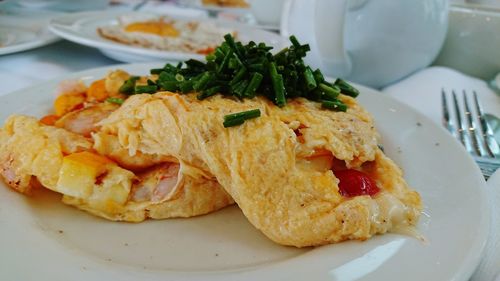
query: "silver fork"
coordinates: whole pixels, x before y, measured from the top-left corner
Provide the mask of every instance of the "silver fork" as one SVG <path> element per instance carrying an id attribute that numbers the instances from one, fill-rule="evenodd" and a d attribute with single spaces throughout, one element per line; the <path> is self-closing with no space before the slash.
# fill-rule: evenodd
<path id="1" fill-rule="evenodd" d="M 463 111 L 459 104 L 457 94 L 452 89 L 452 107 L 454 111 L 456 126 L 452 120 L 448 105 L 446 92 L 442 88 L 442 98 L 443 124 L 447 130 L 451 132 L 464 146 L 467 151 L 471 154 L 480 168 L 485 178 L 488 179 L 500 166 L 500 149 L 498 144 L 495 139 L 492 131 L 485 119 L 485 114 L 475 91 L 473 91 L 474 109 L 469 106 L 469 99 L 464 89 L 463 92 Z"/>

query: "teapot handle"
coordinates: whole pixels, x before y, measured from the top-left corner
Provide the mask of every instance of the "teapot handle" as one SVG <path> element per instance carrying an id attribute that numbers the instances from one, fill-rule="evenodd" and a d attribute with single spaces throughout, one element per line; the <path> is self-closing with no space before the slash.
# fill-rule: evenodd
<path id="1" fill-rule="evenodd" d="M 292 35 L 290 29 L 297 33 L 298 39 L 307 38 L 311 47 L 313 53 L 307 56 L 315 57 L 318 65 L 325 74 L 343 77 L 347 76 L 351 71 L 351 62 L 344 48 L 344 22 L 347 5 L 348 0 L 287 0 L 283 6 L 281 25 L 281 34 L 285 36 Z M 306 18 L 298 23 L 294 17 L 304 16 Z M 290 21 L 290 17 L 296 21 Z M 301 10 L 300 15 L 296 14 Z"/>

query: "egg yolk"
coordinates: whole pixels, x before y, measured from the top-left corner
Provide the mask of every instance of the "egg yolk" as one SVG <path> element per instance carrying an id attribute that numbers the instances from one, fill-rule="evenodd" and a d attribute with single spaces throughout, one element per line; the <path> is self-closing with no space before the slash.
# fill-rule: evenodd
<path id="1" fill-rule="evenodd" d="M 160 36 L 176 37 L 179 36 L 179 32 L 172 24 L 158 21 L 152 21 L 148 22 L 138 22 L 132 23 L 126 26 L 125 29 L 126 32 L 137 32 L 153 34 Z"/>

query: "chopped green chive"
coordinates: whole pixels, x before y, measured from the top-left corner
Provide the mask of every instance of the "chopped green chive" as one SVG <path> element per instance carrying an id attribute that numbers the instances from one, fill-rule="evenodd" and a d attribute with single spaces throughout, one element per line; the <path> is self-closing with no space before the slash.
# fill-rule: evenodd
<path id="1" fill-rule="evenodd" d="M 223 123 L 224 127 L 229 127 L 243 124 L 244 121 L 250 119 L 260 117 L 261 115 L 260 109 L 252 109 L 254 110 L 250 110 L 242 112 L 235 113 L 227 115 L 224 116 L 224 121 Z"/>
<path id="2" fill-rule="evenodd" d="M 347 110 L 347 105 L 338 100 L 334 101 L 324 100 L 322 102 L 322 107 L 333 110 L 346 112 L 345 111 Z"/>
<path id="3" fill-rule="evenodd" d="M 202 100 L 206 98 L 214 95 L 220 92 L 221 90 L 221 86 L 215 86 L 213 87 L 208 89 L 204 91 L 197 95 L 197 98 L 200 100 Z"/>
<path id="4" fill-rule="evenodd" d="M 138 94 L 142 94 L 144 93 L 151 94 L 155 93 L 158 89 L 159 88 L 155 85 L 138 85 L 140 86 L 135 86 L 135 93 Z"/>
<path id="5" fill-rule="evenodd" d="M 245 119 L 241 118 L 232 118 L 234 119 L 225 120 L 223 123 L 224 128 L 236 126 L 243 124 L 245 121 Z"/>
<path id="6" fill-rule="evenodd" d="M 161 81 L 157 84 L 161 87 L 160 88 L 166 91 L 170 91 L 173 92 L 177 90 L 178 83 L 175 81 Z"/>
<path id="7" fill-rule="evenodd" d="M 277 72 L 276 66 L 275 62 L 271 62 L 270 65 L 269 69 L 275 96 L 275 102 L 279 107 L 283 107 L 286 103 L 285 93 L 285 89 L 282 75 Z"/>
<path id="8" fill-rule="evenodd" d="M 124 82 L 124 84 L 119 88 L 119 92 L 124 94 L 128 94 L 130 95 L 135 93 L 134 90 L 136 82 L 139 78 L 138 76 L 133 76 Z"/>
<path id="9" fill-rule="evenodd" d="M 304 74 L 304 76 L 307 88 L 309 90 L 315 89 L 317 86 L 317 84 L 312 71 L 310 67 L 306 67 L 306 68 L 303 74 Z"/>
<path id="10" fill-rule="evenodd" d="M 206 71 L 208 72 L 203 73 L 203 74 L 199 80 L 194 83 L 193 88 L 198 91 L 204 90 L 206 86 L 209 82 L 211 80 L 211 76 L 210 72 Z"/>
<path id="11" fill-rule="evenodd" d="M 185 81 L 184 80 L 184 76 L 181 74 L 177 73 L 175 76 L 175 80 L 179 82 Z"/>
<path id="12" fill-rule="evenodd" d="M 342 93 L 344 94 L 355 98 L 356 97 L 359 95 L 359 90 L 358 90 L 351 85 L 345 81 L 339 78 L 335 81 L 334 85 L 339 87 Z"/>
<path id="13" fill-rule="evenodd" d="M 253 74 L 248 86 L 247 86 L 243 95 L 245 97 L 251 97 L 255 96 L 255 92 L 260 85 L 263 78 L 263 75 L 259 73 L 255 73 Z"/>
<path id="14" fill-rule="evenodd" d="M 254 110 L 250 110 L 236 113 L 230 114 L 224 116 L 224 120 L 226 120 L 236 118 L 240 118 L 249 119 L 253 118 L 260 117 L 261 114 L 260 109 L 252 109 Z"/>
<path id="15" fill-rule="evenodd" d="M 324 99 L 331 100 L 335 100 L 338 96 L 340 94 L 340 90 L 338 87 L 334 86 L 329 86 L 323 83 L 319 83 L 319 88 L 323 91 L 323 95 Z"/>
<path id="16" fill-rule="evenodd" d="M 110 103 L 118 104 L 120 105 L 124 103 L 124 99 L 120 98 L 110 97 L 111 98 L 107 98 L 106 101 Z"/>

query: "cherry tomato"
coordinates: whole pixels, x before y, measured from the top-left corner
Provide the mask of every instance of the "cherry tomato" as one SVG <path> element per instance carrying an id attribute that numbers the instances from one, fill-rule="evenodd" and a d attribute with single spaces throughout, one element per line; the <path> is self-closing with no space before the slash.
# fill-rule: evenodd
<path id="1" fill-rule="evenodd" d="M 373 179 L 372 179 L 366 174 L 362 172 L 356 170 L 350 169 L 346 169 L 348 170 L 334 171 L 335 176 L 339 179 L 339 190 L 342 196 L 349 197 L 359 196 L 364 195 L 368 195 L 372 196 L 380 191 Z"/>

